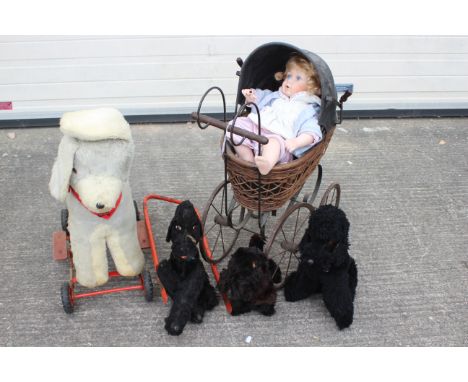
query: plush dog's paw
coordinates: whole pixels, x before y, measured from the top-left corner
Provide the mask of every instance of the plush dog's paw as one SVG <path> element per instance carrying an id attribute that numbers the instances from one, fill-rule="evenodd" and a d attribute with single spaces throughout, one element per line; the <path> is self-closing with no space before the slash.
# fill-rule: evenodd
<path id="1" fill-rule="evenodd" d="M 284 292 L 285 300 L 291 302 L 297 301 L 294 285 L 294 277 L 296 273 L 296 272 L 291 273 L 286 279 L 283 291 Z"/>
<path id="2" fill-rule="evenodd" d="M 170 320 L 166 318 L 165 321 L 165 328 L 169 335 L 177 336 L 179 335 L 183 332 L 184 328 L 184 325 L 181 324 Z"/>
<path id="3" fill-rule="evenodd" d="M 199 307 L 195 307 L 192 311 L 190 320 L 192 323 L 196 323 L 198 324 L 203 322 L 204 312 L 203 308 Z"/>
<path id="4" fill-rule="evenodd" d="M 352 325 L 353 319 L 353 314 L 351 313 L 352 314 L 348 314 L 340 316 L 335 316 L 334 318 L 337 325 L 340 331 L 341 330 L 347 328 Z"/>
<path id="5" fill-rule="evenodd" d="M 231 311 L 230 315 L 235 316 L 250 312 L 252 308 L 250 304 L 236 300 L 231 300 Z"/>
<path id="6" fill-rule="evenodd" d="M 256 307 L 256 310 L 260 312 L 262 314 L 266 316 L 271 316 L 276 312 L 274 306 L 275 305 L 270 305 L 264 304 Z"/>

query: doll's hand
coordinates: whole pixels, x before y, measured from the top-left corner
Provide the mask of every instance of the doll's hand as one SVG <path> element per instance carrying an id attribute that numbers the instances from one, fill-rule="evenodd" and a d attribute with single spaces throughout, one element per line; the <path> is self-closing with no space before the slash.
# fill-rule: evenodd
<path id="1" fill-rule="evenodd" d="M 287 139 L 285 141 L 285 148 L 286 148 L 288 152 L 292 153 L 296 150 L 311 144 L 314 143 L 314 138 L 313 136 L 306 133 L 302 133 L 304 134 L 300 134 L 298 137 Z"/>
<path id="2" fill-rule="evenodd" d="M 242 90 L 242 94 L 244 95 L 246 102 L 246 103 L 251 102 L 256 102 L 257 97 L 256 99 L 255 89 L 251 89 L 253 88 L 249 89 L 244 89 Z"/>
<path id="3" fill-rule="evenodd" d="M 290 139 L 286 139 L 285 142 L 285 146 L 286 150 L 290 153 L 293 153 L 298 147 L 298 145 L 296 141 L 296 138 L 292 138 Z"/>

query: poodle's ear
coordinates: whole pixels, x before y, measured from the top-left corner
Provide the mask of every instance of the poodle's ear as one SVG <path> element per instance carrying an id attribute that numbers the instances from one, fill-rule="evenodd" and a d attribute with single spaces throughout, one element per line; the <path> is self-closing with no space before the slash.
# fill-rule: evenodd
<path id="1" fill-rule="evenodd" d="M 173 218 L 168 228 L 167 234 L 166 237 L 166 242 L 170 242 L 172 239 L 172 230 L 175 223 L 175 218 Z"/>
<path id="2" fill-rule="evenodd" d="M 199 230 L 199 238 L 197 238 L 199 241 L 200 244 L 202 240 L 204 235 L 203 226 L 201 221 L 197 213 L 194 211 L 195 214 L 197 218 L 197 222 L 196 224 Z M 201 247 L 201 244 L 200 245 Z"/>
<path id="3" fill-rule="evenodd" d="M 126 159 L 123 171 L 123 180 L 128 181 L 130 177 L 130 173 L 132 165 L 133 165 L 134 151 L 134 143 L 132 139 L 130 139 L 127 143 L 126 148 L 127 146 Z"/>
<path id="4" fill-rule="evenodd" d="M 58 150 L 58 154 L 52 169 L 52 173 L 49 185 L 49 189 L 52 196 L 59 201 L 64 202 L 68 192 L 69 186 L 69 182 L 73 167 L 75 153 L 79 146 L 77 140 L 71 137 L 64 135 L 60 143 Z"/>
<path id="5" fill-rule="evenodd" d="M 347 249 L 343 244 L 341 241 L 337 241 L 331 240 L 324 245 L 327 251 L 332 255 L 333 263 L 335 267 L 340 267 L 344 264 L 345 264 L 348 258 L 348 254 Z"/>

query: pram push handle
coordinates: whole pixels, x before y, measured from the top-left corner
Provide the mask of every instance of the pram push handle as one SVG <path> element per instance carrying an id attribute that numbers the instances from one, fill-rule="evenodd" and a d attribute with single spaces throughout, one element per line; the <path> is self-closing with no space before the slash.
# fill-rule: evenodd
<path id="1" fill-rule="evenodd" d="M 219 120 L 196 112 L 193 112 L 191 115 L 193 120 L 198 122 L 202 122 L 213 126 L 225 131 L 228 127 L 228 123 Z M 269 142 L 268 138 L 266 137 L 249 132 L 234 126 L 229 126 L 228 132 L 232 131 L 234 133 L 241 136 L 255 141 L 263 145 Z"/>

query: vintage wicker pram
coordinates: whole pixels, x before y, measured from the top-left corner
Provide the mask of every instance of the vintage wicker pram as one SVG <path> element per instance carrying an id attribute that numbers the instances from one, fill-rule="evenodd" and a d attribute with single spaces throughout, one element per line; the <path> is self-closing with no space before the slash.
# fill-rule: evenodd
<path id="1" fill-rule="evenodd" d="M 253 232 L 258 232 L 267 239 L 265 253 L 276 261 L 283 273 L 283 281 L 289 270 L 294 268 L 293 260 L 297 258 L 297 249 L 310 215 L 314 210 L 312 204 L 318 192 L 322 176 L 320 161 L 325 152 L 332 137 L 337 123 L 341 123 L 341 114 L 343 103 L 352 93 L 352 84 L 347 84 L 336 86 L 331 72 L 325 61 L 315 54 L 284 43 L 269 43 L 256 48 L 243 63 L 239 57 L 237 61 L 242 69 L 237 73 L 239 80 L 235 111 L 237 116 L 241 115 L 247 106 L 257 107 L 253 104 L 243 104 L 245 99 L 240 90 L 247 88 L 257 88 L 275 90 L 281 85 L 274 79 L 274 73 L 284 70 L 285 64 L 292 54 L 301 55 L 314 65 L 318 73 L 321 85 L 321 108 L 319 121 L 323 134 L 323 140 L 311 149 L 303 156 L 289 163 L 276 165 L 267 176 L 262 176 L 254 165 L 237 157 L 231 144 L 227 144 L 223 155 L 225 163 L 225 180 L 218 185 L 204 208 L 202 219 L 211 249 L 211 256 L 204 255 L 205 260 L 211 263 L 217 263 L 233 252 L 235 244 L 241 232 L 245 231 L 249 236 Z M 264 144 L 269 140 L 259 135 L 246 133 L 227 125 L 225 116 L 223 122 L 200 113 L 204 99 L 211 90 L 215 89 L 221 92 L 226 115 L 224 96 L 220 88 L 214 87 L 208 90 L 202 98 L 197 112 L 191 114 L 202 130 L 210 125 L 223 129 L 228 138 L 232 131 Z M 340 185 L 333 182 L 325 192 L 319 204 L 332 203 L 338 206 L 340 195 Z M 317 179 L 313 192 L 306 194 L 300 202 L 299 194 L 308 178 L 317 169 Z M 266 235 L 268 216 L 275 214 L 290 201 L 270 235 Z M 251 218 L 258 219 L 258 230 L 248 227 L 248 223 Z M 344 92 L 343 96 L 337 101 L 337 87 L 340 92 Z M 337 115 L 337 107 L 341 111 Z"/>

